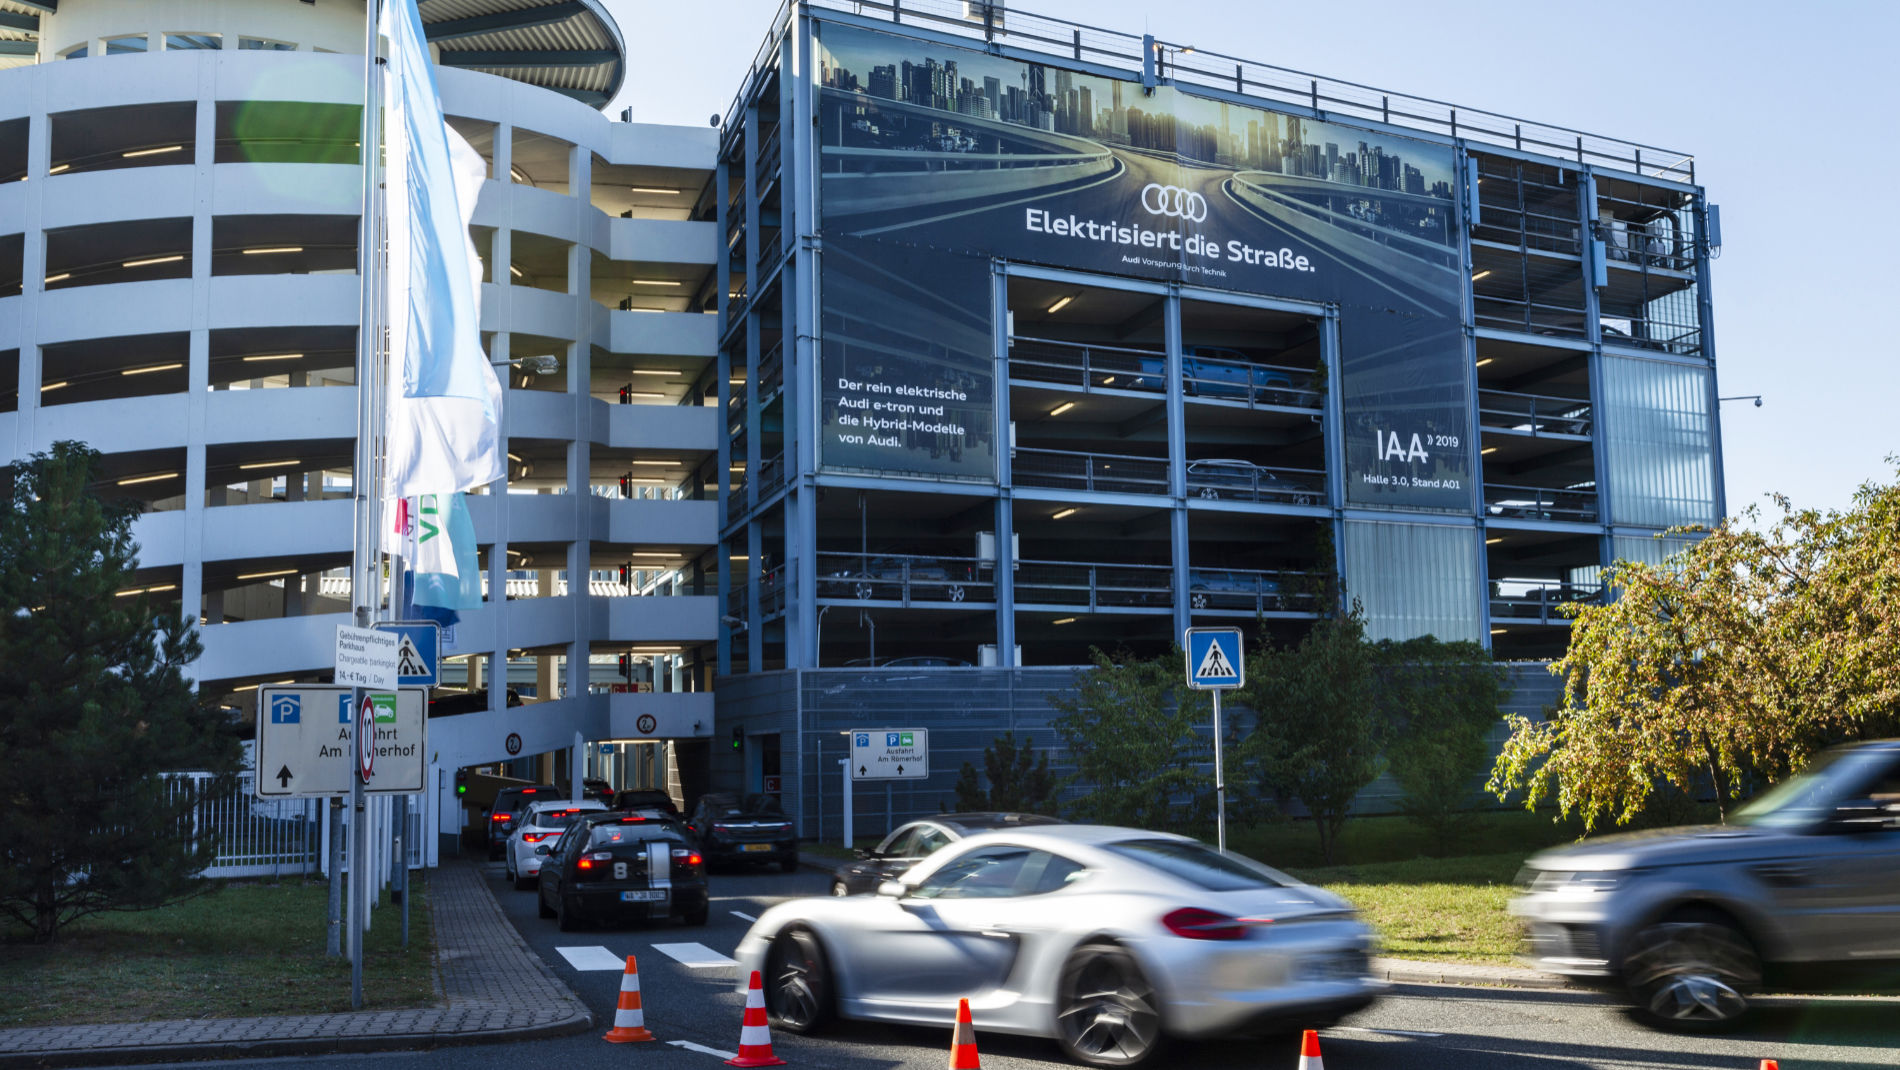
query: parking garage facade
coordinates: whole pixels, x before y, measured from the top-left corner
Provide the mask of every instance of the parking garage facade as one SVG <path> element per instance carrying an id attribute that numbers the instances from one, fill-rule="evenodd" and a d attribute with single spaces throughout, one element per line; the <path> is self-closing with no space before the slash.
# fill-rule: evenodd
<path id="1" fill-rule="evenodd" d="M 1049 703 L 1092 651 L 1164 654 L 1189 626 L 1234 624 L 1259 641 L 1294 642 L 1319 615 L 1356 602 L 1372 638 L 1472 640 L 1519 667 L 1516 706 L 1533 713 L 1549 698 L 1544 664 L 1566 647 L 1570 606 L 1602 599 L 1601 571 L 1615 559 L 1658 561 L 1682 542 L 1663 531 L 1724 516 L 1708 264 L 1719 237 L 1692 161 L 1682 154 L 1406 96 L 981 3 L 932 6 L 820 1 L 793 6 L 769 36 L 723 124 L 718 152 L 720 467 L 731 473 L 718 557 L 722 619 L 712 780 L 735 789 L 780 791 L 808 835 L 841 835 L 843 731 L 865 728 L 930 728 L 930 777 L 857 792 L 861 830 L 951 804 L 956 770 L 1006 729 L 1049 744 Z"/>

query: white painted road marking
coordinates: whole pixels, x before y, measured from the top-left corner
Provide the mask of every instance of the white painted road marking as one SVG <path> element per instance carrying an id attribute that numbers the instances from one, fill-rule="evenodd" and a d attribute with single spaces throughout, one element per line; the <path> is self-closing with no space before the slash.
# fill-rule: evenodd
<path id="1" fill-rule="evenodd" d="M 705 1054 L 724 1059 L 737 1059 L 736 1053 L 717 1049 L 684 1040 L 677 1040 L 668 1042 L 672 1046 L 676 1046 L 686 1050 Z"/>
<path id="2" fill-rule="evenodd" d="M 624 971 L 626 958 L 613 954 L 605 946 L 597 946 L 557 947 L 556 949 L 576 971 L 603 971 L 607 970 Z"/>
<path id="3" fill-rule="evenodd" d="M 722 968 L 736 966 L 735 960 L 718 953 L 700 943 L 657 943 L 652 945 L 653 949 L 674 959 L 685 966 L 695 968 Z"/>
<path id="4" fill-rule="evenodd" d="M 756 922 L 757 919 L 753 916 L 737 910 L 728 911 L 732 915 L 748 922 Z"/>

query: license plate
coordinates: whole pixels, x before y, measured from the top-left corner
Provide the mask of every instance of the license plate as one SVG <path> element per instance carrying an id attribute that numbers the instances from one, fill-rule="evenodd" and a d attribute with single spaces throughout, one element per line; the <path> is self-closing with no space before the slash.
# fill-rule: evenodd
<path id="1" fill-rule="evenodd" d="M 771 844 L 746 844 L 742 846 L 742 850 L 746 852 L 770 852 L 773 848 Z"/>
<path id="2" fill-rule="evenodd" d="M 664 901 L 667 896 L 667 891 L 659 889 L 648 890 L 628 891 L 620 892 L 620 902 L 653 902 Z"/>

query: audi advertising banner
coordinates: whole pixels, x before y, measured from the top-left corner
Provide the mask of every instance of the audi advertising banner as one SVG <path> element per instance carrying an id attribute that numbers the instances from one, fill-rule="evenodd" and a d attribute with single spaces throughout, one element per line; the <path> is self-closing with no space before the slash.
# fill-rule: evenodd
<path id="1" fill-rule="evenodd" d="M 1468 512 L 1472 507 L 1466 348 L 1458 320 L 1464 283 L 1457 233 L 1455 153 L 1443 146 L 1203 97 L 1164 84 L 1148 94 L 1136 83 L 832 22 L 817 22 L 820 208 L 827 253 L 820 281 L 829 318 L 833 241 L 910 246 L 976 258 L 1010 260 L 1339 305 L 1348 503 Z M 941 449 L 919 460 L 910 446 L 869 458 L 830 417 L 863 379 L 833 365 L 826 347 L 824 464 L 944 475 Z M 993 451 L 964 444 L 957 452 L 960 476 L 992 479 L 976 462 Z M 932 388 L 926 378 L 888 383 L 893 390 Z M 935 296 L 940 287 L 914 274 L 908 282 Z M 961 363 L 993 390 L 990 371 Z M 862 296 L 862 273 L 846 284 Z"/>

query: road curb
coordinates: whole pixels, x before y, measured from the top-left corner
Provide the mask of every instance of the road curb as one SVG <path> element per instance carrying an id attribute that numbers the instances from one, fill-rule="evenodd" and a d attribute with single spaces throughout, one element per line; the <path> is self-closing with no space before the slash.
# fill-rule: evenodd
<path id="1" fill-rule="evenodd" d="M 342 1037 L 277 1038 L 246 1042 L 224 1041 L 196 1044 L 151 1045 L 10 1053 L 0 1053 L 0 1068 L 47 1068 L 137 1064 L 202 1060 L 423 1051 L 449 1047 L 553 1038 L 587 1031 L 596 1024 L 591 1013 L 583 1012 L 559 1021 L 532 1026 L 447 1033 L 421 1033 Z"/>
<path id="2" fill-rule="evenodd" d="M 1375 958 L 1370 965 L 1374 976 L 1391 983 L 1558 990 L 1581 988 L 1577 982 L 1565 976 L 1522 968 L 1453 964 L 1440 964 L 1401 959 Z"/>

